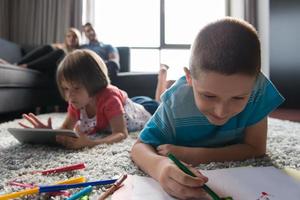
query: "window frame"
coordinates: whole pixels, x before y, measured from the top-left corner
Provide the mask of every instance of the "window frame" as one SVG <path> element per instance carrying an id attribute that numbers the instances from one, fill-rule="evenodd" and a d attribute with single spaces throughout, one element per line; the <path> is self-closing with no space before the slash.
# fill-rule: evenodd
<path id="1" fill-rule="evenodd" d="M 177 43 L 171 44 L 166 44 L 165 41 L 165 0 L 160 0 L 160 46 L 158 47 L 136 47 L 132 46 L 129 48 L 136 49 L 159 49 L 157 50 L 166 49 L 171 49 L 186 50 L 190 49 L 191 45 L 192 44 L 175 44 Z M 225 0 L 225 16 L 229 16 L 230 10 L 230 0 Z"/>

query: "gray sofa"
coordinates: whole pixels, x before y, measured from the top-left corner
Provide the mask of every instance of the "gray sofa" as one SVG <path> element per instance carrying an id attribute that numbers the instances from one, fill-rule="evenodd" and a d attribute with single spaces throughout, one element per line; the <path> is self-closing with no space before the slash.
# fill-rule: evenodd
<path id="1" fill-rule="evenodd" d="M 14 65 L 0 64 L 0 116 L 9 113 L 19 113 L 33 111 L 37 107 L 47 107 L 57 105 L 64 107 L 66 105 L 62 98 L 61 98 L 56 86 L 55 82 L 40 72 L 35 70 L 25 69 Z M 113 84 L 126 91 L 130 97 L 142 95 L 154 97 L 155 90 L 157 79 L 157 74 L 153 73 L 136 73 L 130 72 L 130 48 L 126 47 L 118 47 L 120 55 L 120 73 L 112 81 Z M 16 63 L 24 55 L 23 48 L 17 44 L 11 42 L 0 38 L 0 57 L 12 63 Z"/>
<path id="2" fill-rule="evenodd" d="M 46 76 L 38 71 L 33 70 L 29 69 L 25 69 L 14 65 L 4 64 L 0 64 L 0 114 L 5 113 L 11 112 L 26 111 L 30 111 L 37 107 L 41 107 L 55 105 L 61 105 L 64 103 L 60 96 L 56 86 L 53 80 L 51 80 Z M 14 63 L 21 59 L 23 55 L 22 48 L 18 45 L 14 43 L 4 40 L 0 38 L 0 58 L 4 59 L 11 63 Z"/>

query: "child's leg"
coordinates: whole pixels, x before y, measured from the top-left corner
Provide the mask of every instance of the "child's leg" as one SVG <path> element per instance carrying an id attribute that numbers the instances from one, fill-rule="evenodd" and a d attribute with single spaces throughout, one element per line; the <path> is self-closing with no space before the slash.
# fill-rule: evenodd
<path id="1" fill-rule="evenodd" d="M 131 100 L 136 103 L 142 105 L 152 116 L 154 113 L 157 109 L 159 105 L 159 102 L 156 101 L 149 97 L 143 96 L 135 96 L 137 97 L 132 97 Z"/>
<path id="2" fill-rule="evenodd" d="M 164 64 L 161 64 L 158 76 L 158 80 L 156 89 L 155 98 L 156 101 L 160 102 L 160 97 L 162 93 L 172 85 L 175 81 L 173 80 L 168 80 L 167 82 L 167 71 L 169 68 L 170 67 Z"/>

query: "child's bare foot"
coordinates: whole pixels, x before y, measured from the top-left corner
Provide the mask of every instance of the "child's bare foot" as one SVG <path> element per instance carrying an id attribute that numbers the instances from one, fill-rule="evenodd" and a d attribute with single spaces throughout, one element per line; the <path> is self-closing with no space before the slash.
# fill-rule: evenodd
<path id="1" fill-rule="evenodd" d="M 169 66 L 164 64 L 160 64 L 160 67 L 158 75 L 158 79 L 163 82 L 165 82 L 167 78 L 167 71 L 169 68 Z"/>
<path id="2" fill-rule="evenodd" d="M 164 64 L 160 64 L 160 69 L 158 75 L 158 80 L 156 90 L 155 99 L 156 101 L 160 101 L 160 97 L 162 93 L 166 90 L 167 84 L 167 71 L 169 68 L 170 67 Z"/>
<path id="3" fill-rule="evenodd" d="M 5 60 L 0 58 L 0 64 L 11 64 L 9 63 Z"/>
<path id="4" fill-rule="evenodd" d="M 162 69 L 168 70 L 169 68 L 169 66 L 165 64 L 160 64 L 160 70 L 164 70 Z"/>

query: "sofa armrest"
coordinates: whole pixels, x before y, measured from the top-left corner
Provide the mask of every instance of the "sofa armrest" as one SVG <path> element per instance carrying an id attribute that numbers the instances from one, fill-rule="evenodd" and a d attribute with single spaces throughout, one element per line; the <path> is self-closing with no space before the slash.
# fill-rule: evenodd
<path id="1" fill-rule="evenodd" d="M 118 73 L 117 77 L 112 80 L 112 84 L 123 90 L 127 92 L 129 97 L 140 96 L 147 96 L 153 98 L 155 97 L 155 93 L 157 82 L 157 78 L 158 74 L 156 73 L 149 73 L 129 72 L 121 72 L 119 73 Z"/>

